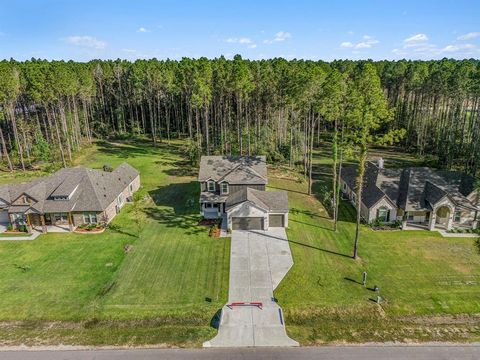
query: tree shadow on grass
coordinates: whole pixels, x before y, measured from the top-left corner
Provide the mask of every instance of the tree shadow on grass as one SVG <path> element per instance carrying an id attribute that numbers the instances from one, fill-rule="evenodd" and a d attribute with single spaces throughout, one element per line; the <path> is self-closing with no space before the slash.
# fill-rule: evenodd
<path id="1" fill-rule="evenodd" d="M 260 234 L 271 238 L 276 239 L 283 241 L 287 241 L 290 243 L 305 247 L 314 250 L 316 250 L 334 255 L 343 257 L 348 258 L 352 258 L 351 256 L 334 251 L 322 248 L 308 244 L 303 243 L 289 239 L 287 239 L 271 235 L 271 234 L 263 232 L 262 232 L 258 234 Z M 255 232 L 257 231 L 253 231 L 251 232 Z"/>
<path id="2" fill-rule="evenodd" d="M 155 220 L 159 223 L 169 228 L 173 228 L 185 230 L 184 233 L 190 235 L 205 233 L 206 235 L 207 231 L 206 228 L 198 226 L 198 222 L 200 218 L 200 215 L 190 214 L 176 214 L 174 209 L 164 208 L 151 207 L 143 209 L 143 210 L 146 215 L 151 218 Z"/>
<path id="3" fill-rule="evenodd" d="M 177 228 L 186 230 L 186 234 L 196 234 L 206 232 L 205 228 L 199 227 L 197 222 L 200 220 L 198 199 L 199 195 L 199 187 L 197 182 L 192 181 L 188 183 L 172 183 L 148 192 L 156 205 L 142 209 L 146 215 L 162 224 L 172 228 Z"/>
<path id="4" fill-rule="evenodd" d="M 178 160 L 171 164 L 172 168 L 167 169 L 164 171 L 167 175 L 174 176 L 182 177 L 191 176 L 196 176 L 198 173 L 198 169 L 191 165 L 190 161 L 186 160 Z"/>
<path id="5" fill-rule="evenodd" d="M 320 215 L 316 212 L 315 212 L 308 210 L 304 210 L 296 208 L 292 208 L 288 211 L 292 214 L 300 214 L 308 216 L 311 218 L 319 218 L 327 220 L 331 220 L 330 217 L 322 215 Z"/>

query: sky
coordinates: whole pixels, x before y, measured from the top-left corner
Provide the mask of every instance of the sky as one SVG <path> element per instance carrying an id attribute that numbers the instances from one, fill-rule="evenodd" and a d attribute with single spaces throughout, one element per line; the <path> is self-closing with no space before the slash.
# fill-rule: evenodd
<path id="1" fill-rule="evenodd" d="M 85 61 L 93 59 L 133 59 L 144 58 L 171 59 L 226 56 L 231 59 L 236 53 L 250 59 L 262 59 L 278 57 L 330 61 L 336 59 L 399 59 L 480 58 L 480 0 L 415 0 L 369 0 L 317 1 L 295 0 L 286 1 L 248 0 L 239 1 L 231 0 L 176 0 L 94 0 L 0 0 L 0 59 L 24 60 L 33 58 Z"/>

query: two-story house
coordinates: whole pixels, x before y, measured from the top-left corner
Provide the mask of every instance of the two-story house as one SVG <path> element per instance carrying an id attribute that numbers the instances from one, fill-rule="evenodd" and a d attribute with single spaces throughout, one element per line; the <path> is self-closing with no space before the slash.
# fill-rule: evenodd
<path id="1" fill-rule="evenodd" d="M 286 191 L 266 191 L 267 179 L 267 169 L 265 156 L 243 156 L 239 157 L 219 156 L 202 156 L 198 179 L 200 183 L 200 214 L 209 219 L 222 217 L 227 223 L 229 228 L 235 230 L 266 230 L 270 227 L 288 227 L 288 199 Z"/>

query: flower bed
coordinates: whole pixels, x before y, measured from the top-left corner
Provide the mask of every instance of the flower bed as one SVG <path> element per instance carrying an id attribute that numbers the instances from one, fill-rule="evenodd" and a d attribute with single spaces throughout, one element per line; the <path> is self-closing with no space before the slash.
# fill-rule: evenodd
<path id="1" fill-rule="evenodd" d="M 88 225 L 79 225 L 75 230 L 75 232 L 80 233 L 102 233 L 105 229 L 105 227 L 101 225 L 95 225 L 92 224 Z"/>

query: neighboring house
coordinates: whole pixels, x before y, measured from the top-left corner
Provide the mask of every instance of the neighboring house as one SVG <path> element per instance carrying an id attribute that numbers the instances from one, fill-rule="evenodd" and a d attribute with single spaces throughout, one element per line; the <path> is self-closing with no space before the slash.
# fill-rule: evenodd
<path id="1" fill-rule="evenodd" d="M 383 159 L 379 159 L 377 163 L 367 161 L 364 182 L 361 209 L 361 216 L 366 222 L 370 223 L 376 220 L 384 222 L 402 221 L 403 228 L 409 224 L 418 225 L 433 230 L 437 227 L 449 230 L 453 228 L 464 228 L 477 229 L 480 209 L 480 194 L 475 188 L 475 180 L 472 176 L 459 172 L 445 171 L 424 167 L 411 167 L 403 169 L 385 169 L 383 165 Z M 340 184 L 343 195 L 355 205 L 357 201 L 356 186 L 357 166 L 343 167 Z"/>
<path id="2" fill-rule="evenodd" d="M 16 228 L 21 225 L 26 225 L 29 231 L 35 229 L 45 232 L 59 227 L 70 230 L 82 224 L 109 223 L 120 210 L 126 202 L 131 201 L 133 193 L 140 188 L 140 176 L 138 171 L 128 164 L 124 163 L 111 172 L 78 167 L 74 168 L 64 168 L 47 177 L 36 179 L 27 183 L 8 184 L 0 186 L 0 224 L 11 224 Z"/>
<path id="3" fill-rule="evenodd" d="M 265 156 L 245 156 L 239 157 L 217 156 L 202 156 L 198 179 L 201 188 L 200 199 L 200 212 L 204 217 L 209 219 L 222 217 L 227 223 L 228 228 L 235 230 L 266 230 L 270 227 L 288 227 L 288 199 L 286 191 L 266 191 L 267 177 L 267 169 Z"/>

